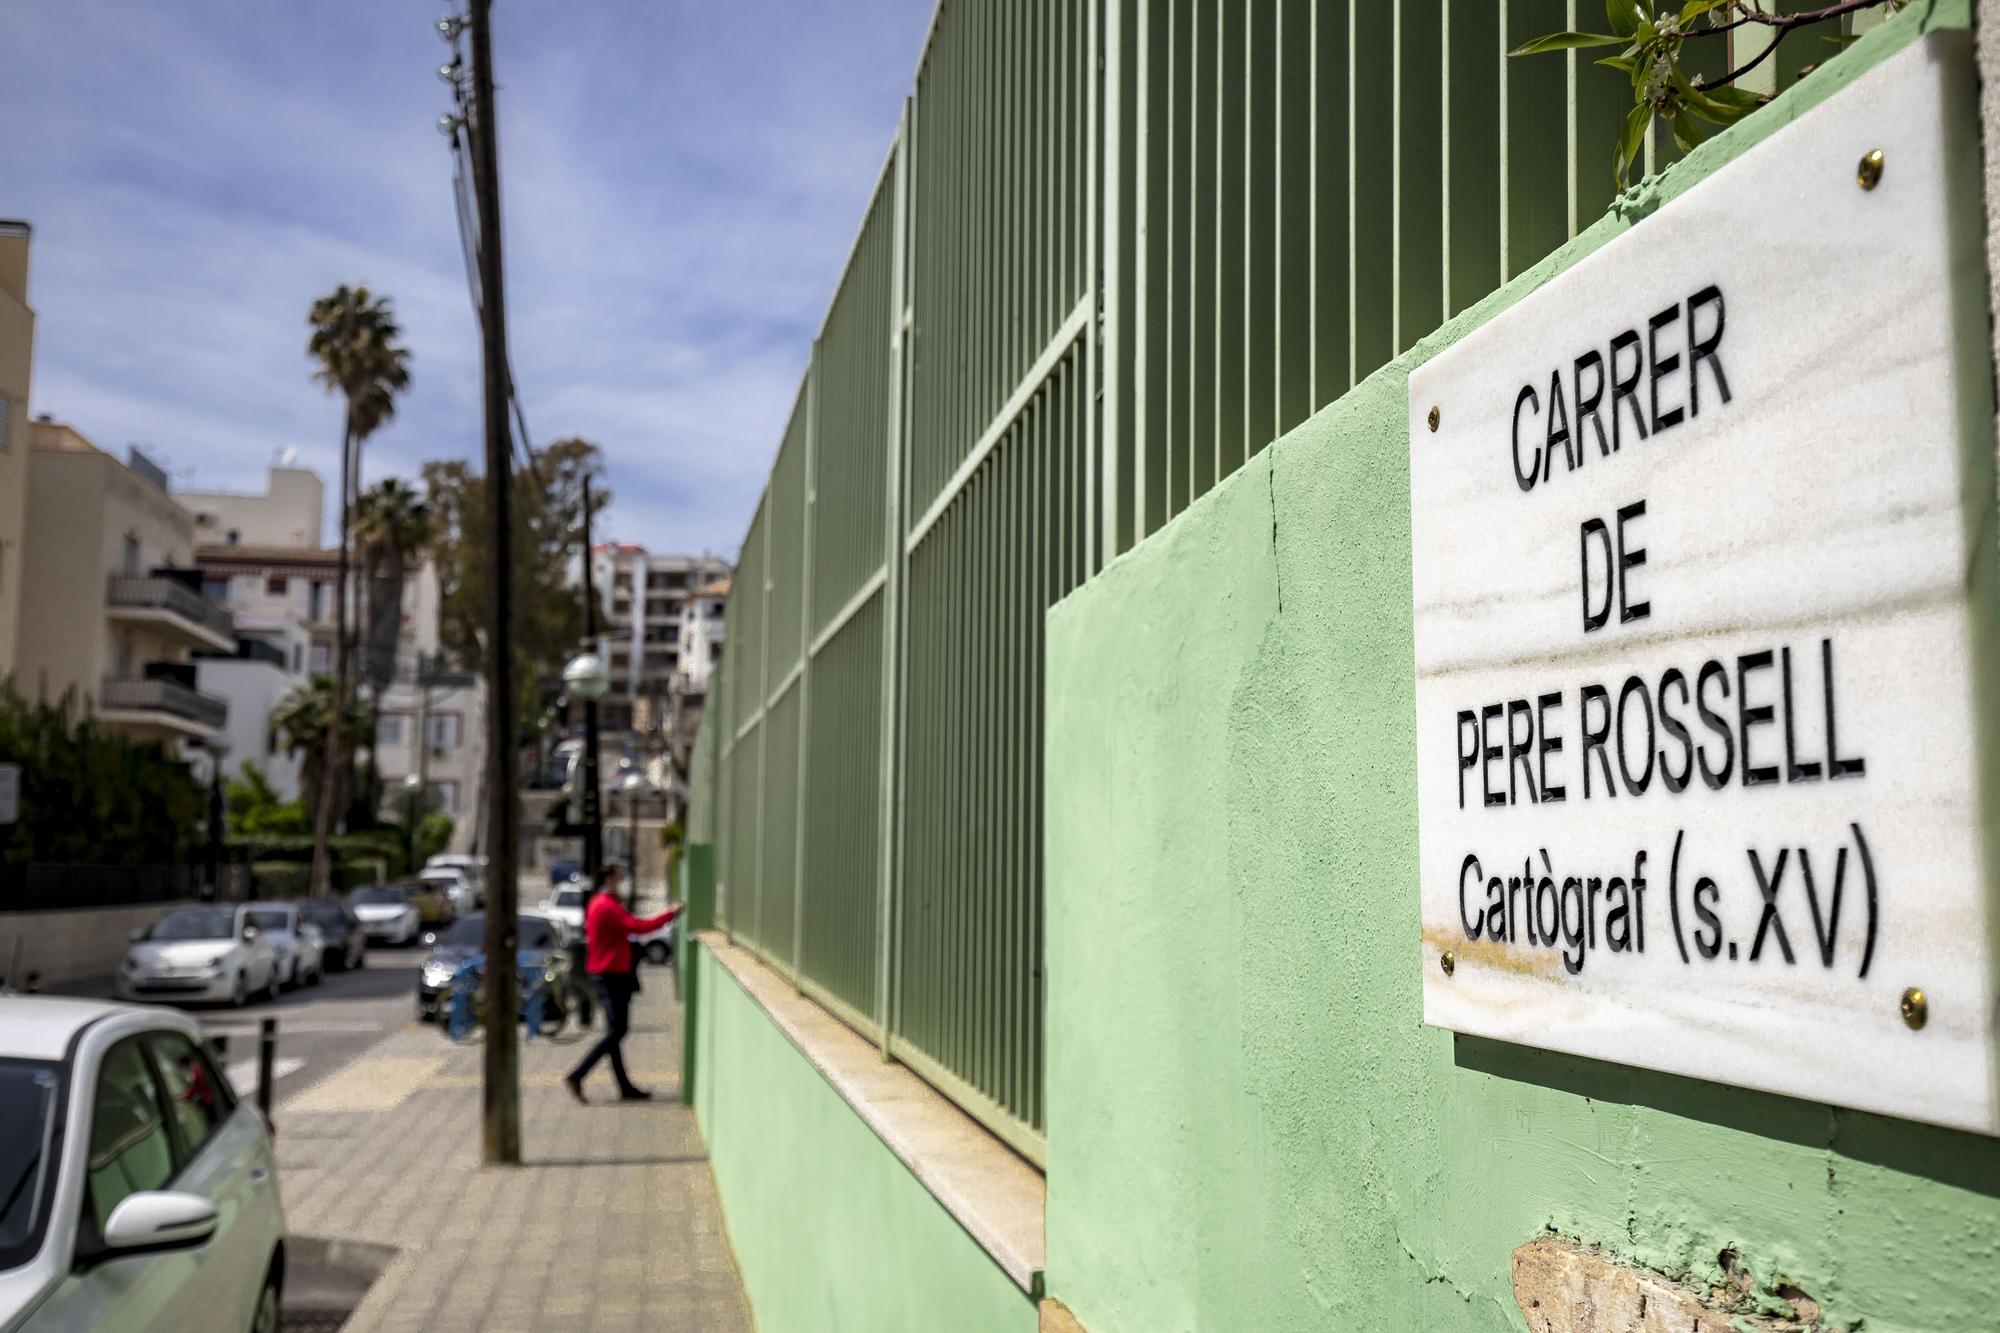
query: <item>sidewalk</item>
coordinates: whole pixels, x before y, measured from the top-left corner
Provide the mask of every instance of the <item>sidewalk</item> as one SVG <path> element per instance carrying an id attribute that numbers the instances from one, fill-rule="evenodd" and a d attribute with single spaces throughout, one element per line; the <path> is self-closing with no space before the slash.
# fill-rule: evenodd
<path id="1" fill-rule="evenodd" d="M 294 1236 L 395 1246 L 399 1252 L 345 1327 L 356 1332 L 469 1330 L 749 1330 L 752 1325 L 723 1226 L 706 1152 L 690 1109 L 678 1104 L 680 1009 L 664 970 L 645 967 L 625 1051 L 633 1079 L 656 1094 L 652 1103 L 617 1103 L 607 1067 L 594 1071 L 588 1086 L 594 1105 L 578 1106 L 559 1080 L 601 1030 L 602 1018 L 584 1041 L 532 1041 L 522 1047 L 523 1167 L 490 1169 L 480 1166 L 480 1043 L 453 1046 L 437 1028 L 410 1024 L 322 1083 L 288 1096 L 276 1109 L 277 1149 L 290 1230 Z"/>

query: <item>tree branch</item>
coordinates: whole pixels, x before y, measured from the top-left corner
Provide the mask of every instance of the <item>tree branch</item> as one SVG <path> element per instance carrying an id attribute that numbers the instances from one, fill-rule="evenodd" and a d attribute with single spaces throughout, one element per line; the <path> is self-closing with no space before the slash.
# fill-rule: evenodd
<path id="1" fill-rule="evenodd" d="M 1764 61 L 1776 50 L 1783 39 L 1799 27 L 1881 5 L 1886 0 L 1843 0 L 1819 10 L 1788 15 L 1770 14 L 1755 10 L 1745 10 L 1743 17 L 1726 27 L 1712 30 L 1724 31 L 1745 23 L 1757 23 L 1774 29 L 1770 41 L 1759 54 L 1704 86 L 1711 87 L 1729 85 Z"/>

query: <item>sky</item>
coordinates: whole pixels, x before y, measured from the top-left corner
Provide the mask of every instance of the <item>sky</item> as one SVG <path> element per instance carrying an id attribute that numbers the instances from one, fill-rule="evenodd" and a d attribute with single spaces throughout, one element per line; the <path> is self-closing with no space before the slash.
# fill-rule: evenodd
<path id="1" fill-rule="evenodd" d="M 393 420 L 365 444 L 364 481 L 415 473 L 424 459 L 480 454 L 480 346 L 454 222 L 450 150 L 435 124 L 451 100 L 436 70 L 450 55 L 431 25 L 450 10 L 439 0 L 349 0 L 315 4 L 244 0 L 37 0 L 0 6 L 0 216 L 33 224 L 29 299 L 38 316 L 30 411 L 55 415 L 114 453 L 139 443 L 183 488 L 257 490 L 282 450 L 335 482 L 342 408 L 310 379 L 305 321 L 312 299 L 345 281 L 391 296 L 412 353 L 412 385 Z M 895 132 L 934 0 L 497 0 L 494 20 L 509 337 L 527 423 L 536 444 L 576 434 L 603 446 L 613 506 L 600 536 L 663 551 L 734 553 L 770 465 L 810 347 Z"/>

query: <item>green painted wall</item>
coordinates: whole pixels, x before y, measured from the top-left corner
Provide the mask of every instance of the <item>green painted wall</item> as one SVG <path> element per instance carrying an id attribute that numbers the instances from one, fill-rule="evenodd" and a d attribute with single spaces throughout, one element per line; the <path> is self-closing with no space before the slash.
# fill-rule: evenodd
<path id="1" fill-rule="evenodd" d="M 1511 1295 L 1510 1251 L 1550 1227 L 1671 1274 L 1716 1281 L 1723 1249 L 1737 1251 L 1777 1311 L 1776 1286 L 1791 1281 L 1823 1304 L 1829 1328 L 1957 1330 L 2000 1328 L 2000 1141 L 1425 1029 L 1419 986 L 1406 387 L 1408 368 L 1906 41 L 1920 22 L 1966 22 L 1965 5 L 1919 5 L 1784 100 L 1644 190 L 1577 244 L 1374 377 L 1269 450 L 1050 614 L 1047 745 L 1048 1285 L 1092 1333 L 1157 1333 L 1183 1329 L 1502 1330 L 1525 1326 Z"/>
<path id="2" fill-rule="evenodd" d="M 887 1333 L 894 1330 L 1033 1333 L 1037 1309 L 830 1086 L 705 948 L 696 945 L 691 962 L 702 1004 L 689 1032 L 699 1047 L 696 1110 L 708 1147 L 728 1231 L 760 1333 Z"/>

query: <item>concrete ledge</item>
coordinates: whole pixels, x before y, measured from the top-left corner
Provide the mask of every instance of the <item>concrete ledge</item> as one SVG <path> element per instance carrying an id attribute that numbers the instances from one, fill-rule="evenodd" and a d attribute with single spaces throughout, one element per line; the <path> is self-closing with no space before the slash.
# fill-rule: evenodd
<path id="1" fill-rule="evenodd" d="M 1045 1258 L 1044 1211 L 1047 1188 L 1043 1175 L 962 1110 L 905 1067 L 884 1061 L 878 1048 L 793 987 L 790 982 L 714 929 L 694 936 L 851 1107 L 1016 1285 L 1032 1296 L 1040 1296 Z"/>

